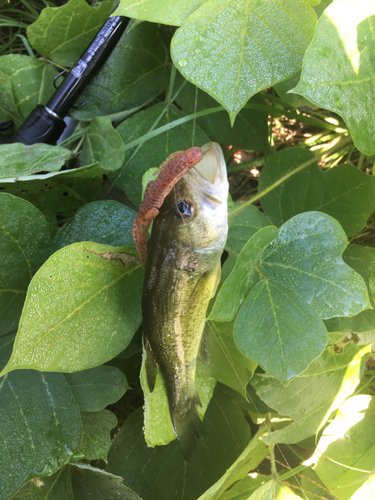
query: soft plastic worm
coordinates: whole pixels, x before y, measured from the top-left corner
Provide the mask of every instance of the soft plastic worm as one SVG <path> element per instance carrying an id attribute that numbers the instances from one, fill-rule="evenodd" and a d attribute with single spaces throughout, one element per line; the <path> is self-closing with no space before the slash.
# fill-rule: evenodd
<path id="1" fill-rule="evenodd" d="M 199 147 L 194 147 L 184 151 L 176 152 L 170 155 L 161 165 L 156 180 L 148 183 L 145 193 L 144 198 L 139 208 L 137 216 L 133 224 L 132 233 L 134 242 L 139 255 L 143 267 L 145 267 L 147 255 L 147 238 L 148 230 L 152 222 L 157 216 L 165 198 L 169 193 L 177 182 L 194 166 L 203 158 L 203 153 Z"/>

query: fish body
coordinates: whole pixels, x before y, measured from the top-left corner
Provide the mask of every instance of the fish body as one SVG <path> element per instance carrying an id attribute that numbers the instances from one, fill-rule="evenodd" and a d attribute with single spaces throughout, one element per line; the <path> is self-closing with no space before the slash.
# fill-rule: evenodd
<path id="1" fill-rule="evenodd" d="M 196 362 L 202 338 L 207 308 L 220 279 L 220 259 L 227 237 L 227 207 L 228 185 L 225 163 L 220 147 L 213 142 L 202 147 L 203 159 L 182 177 L 165 199 L 155 220 L 148 248 L 142 302 L 144 326 L 144 341 L 146 353 L 146 370 L 149 389 L 153 390 L 157 372 L 160 368 L 166 389 L 172 423 L 185 459 L 189 460 L 198 439 L 203 434 L 203 425 L 196 410 L 200 402 L 195 385 Z"/>

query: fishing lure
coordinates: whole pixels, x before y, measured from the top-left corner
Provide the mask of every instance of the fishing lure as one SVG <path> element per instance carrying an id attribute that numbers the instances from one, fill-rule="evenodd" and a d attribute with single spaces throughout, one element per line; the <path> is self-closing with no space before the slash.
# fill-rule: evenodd
<path id="1" fill-rule="evenodd" d="M 193 147 L 186 150 L 173 153 L 162 163 L 156 179 L 148 183 L 143 200 L 139 208 L 137 216 L 133 224 L 132 231 L 133 239 L 140 258 L 142 266 L 145 267 L 147 256 L 147 236 L 149 228 L 152 222 L 157 216 L 165 198 L 170 192 L 175 184 L 193 167 L 200 162 L 203 157 L 202 150 L 198 147 Z"/>

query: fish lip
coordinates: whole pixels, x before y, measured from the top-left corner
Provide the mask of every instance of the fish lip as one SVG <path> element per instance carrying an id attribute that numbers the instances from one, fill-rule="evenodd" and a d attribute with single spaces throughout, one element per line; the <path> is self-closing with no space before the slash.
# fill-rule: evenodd
<path id="1" fill-rule="evenodd" d="M 225 159 L 220 146 L 213 141 L 202 146 L 203 159 L 196 165 L 192 169 L 203 179 L 211 185 L 218 186 L 226 182 L 227 182 L 227 175 Z"/>

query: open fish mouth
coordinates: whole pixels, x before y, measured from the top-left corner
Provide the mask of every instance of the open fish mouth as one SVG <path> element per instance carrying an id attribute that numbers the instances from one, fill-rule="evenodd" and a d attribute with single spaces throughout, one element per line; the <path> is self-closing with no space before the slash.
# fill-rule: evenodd
<path id="1" fill-rule="evenodd" d="M 212 187 L 222 189 L 224 185 L 226 190 L 227 186 L 227 181 L 226 166 L 223 154 L 220 146 L 216 143 L 211 142 L 201 147 L 204 156 L 202 160 L 196 165 L 192 169 L 206 181 L 213 185 Z"/>

